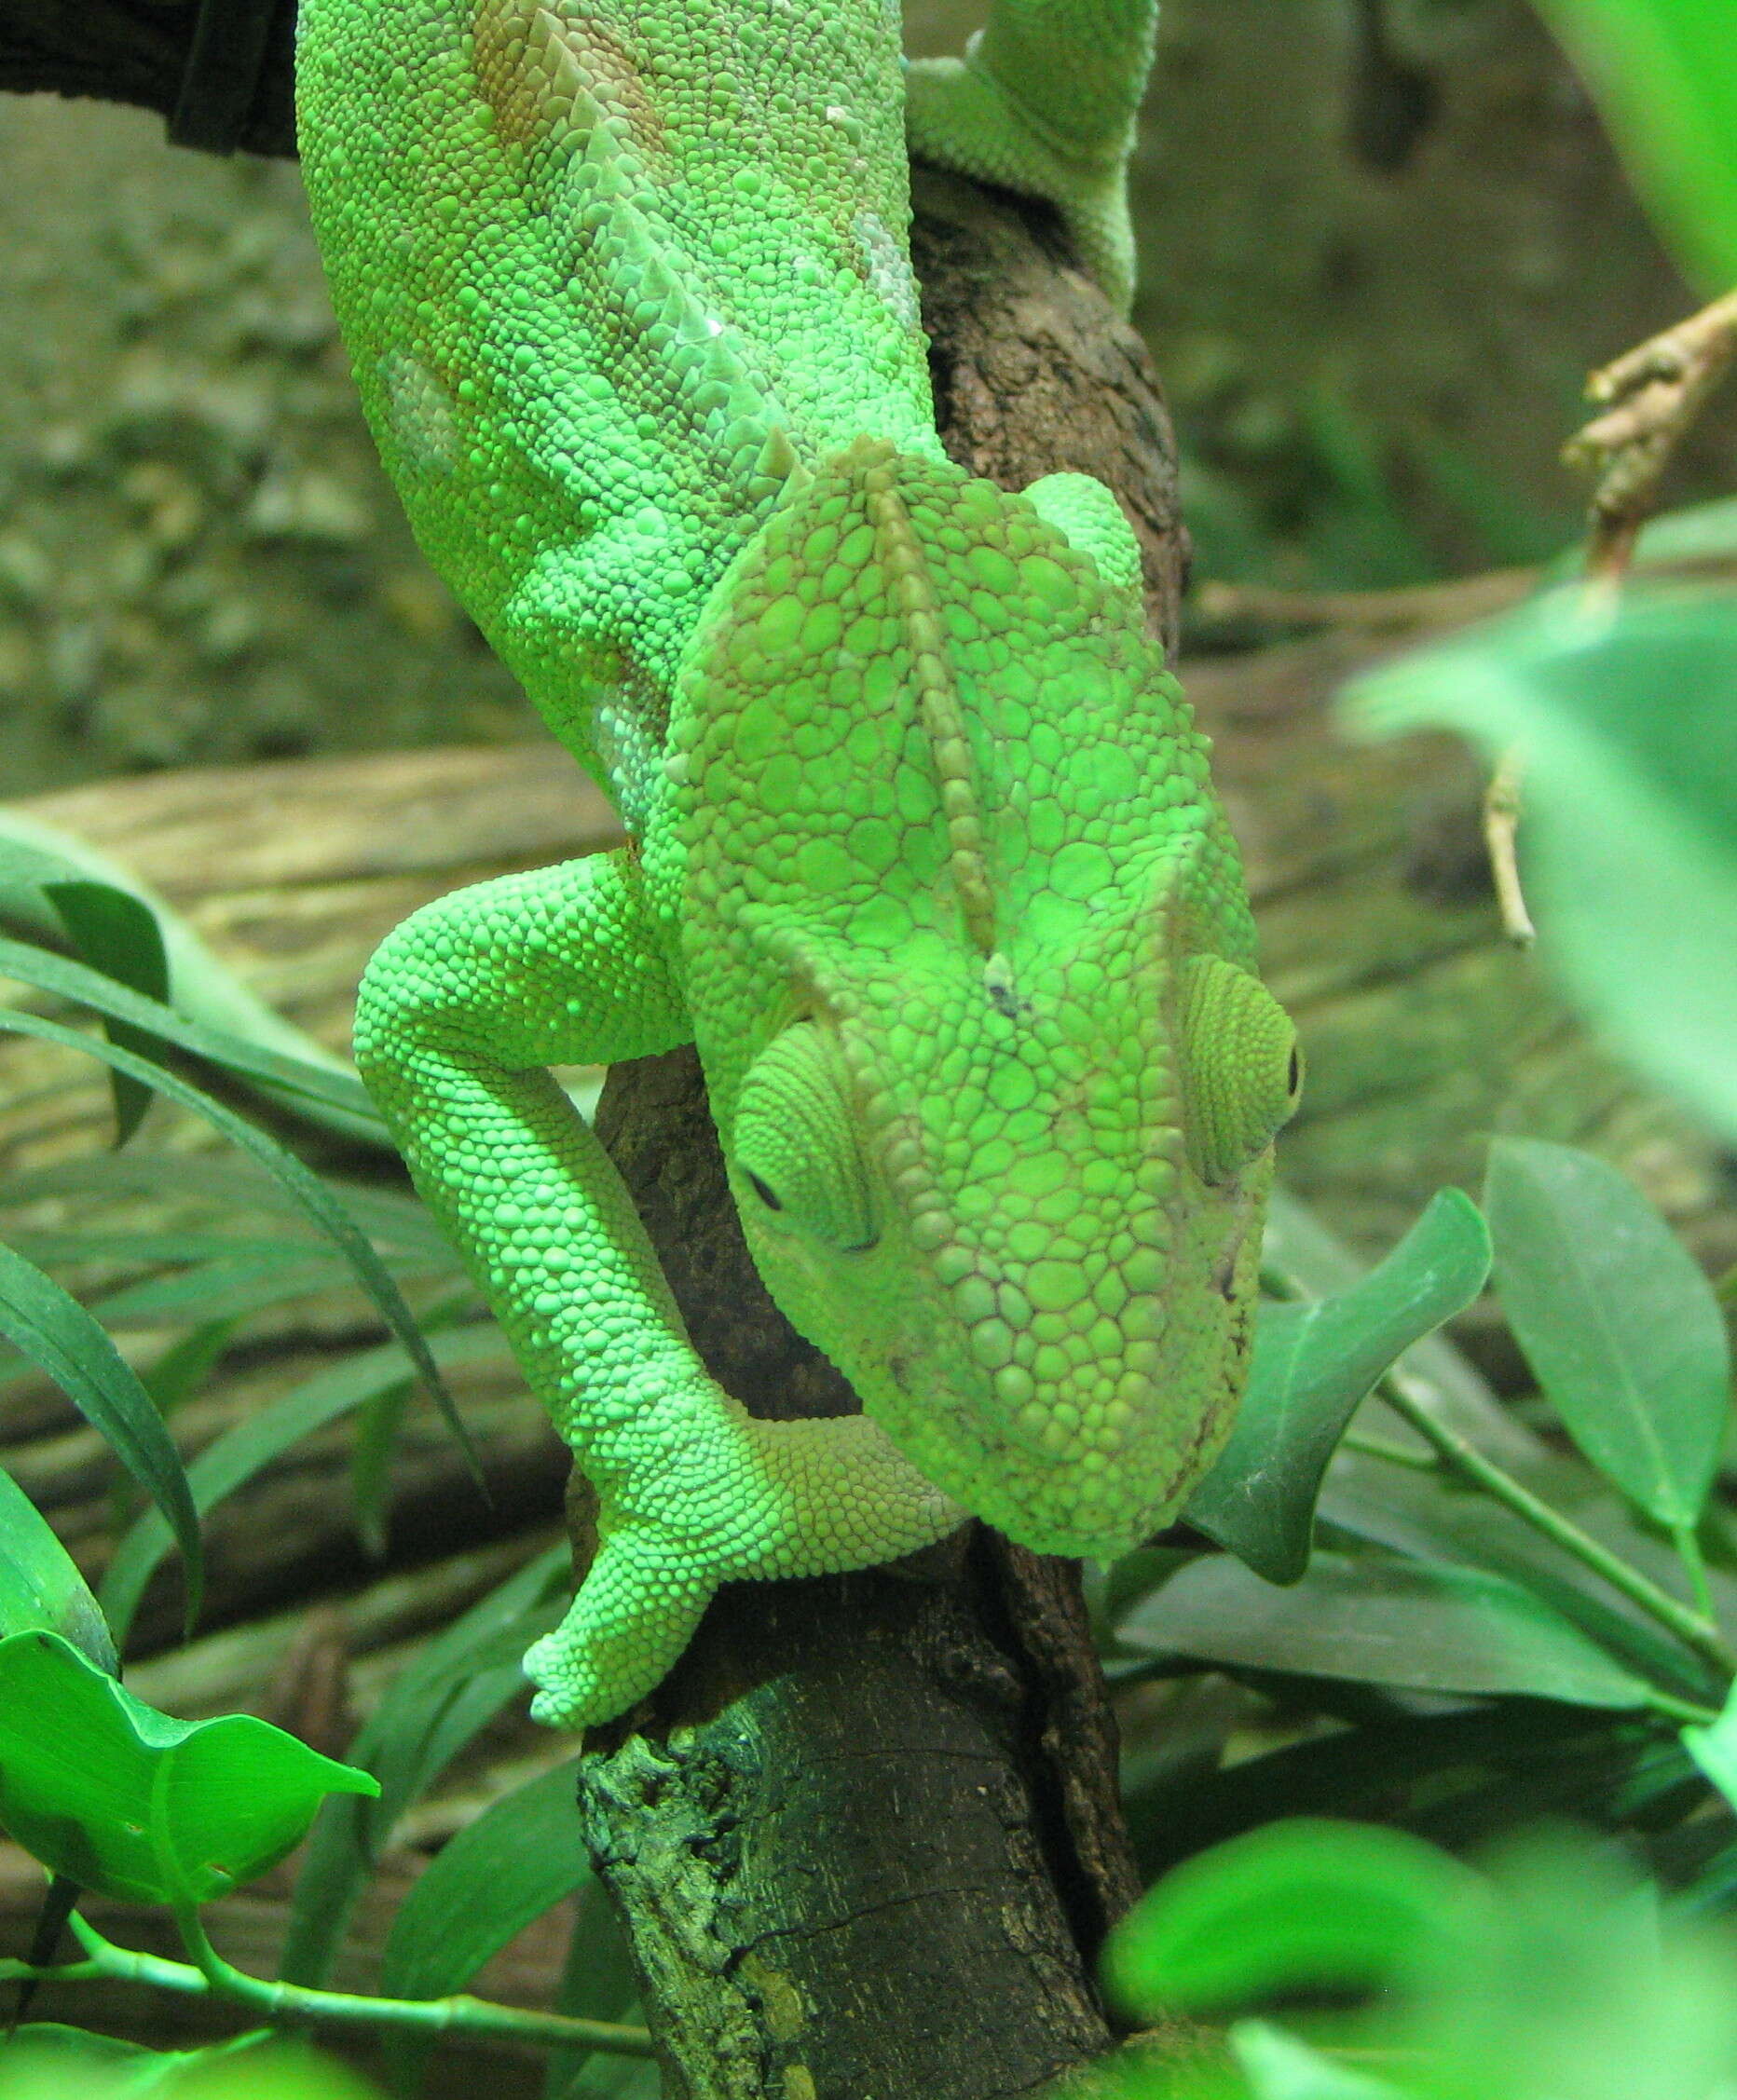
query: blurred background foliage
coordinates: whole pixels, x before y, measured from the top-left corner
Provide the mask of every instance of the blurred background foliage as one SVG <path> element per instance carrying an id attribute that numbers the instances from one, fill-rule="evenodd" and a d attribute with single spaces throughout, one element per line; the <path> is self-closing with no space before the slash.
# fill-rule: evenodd
<path id="1" fill-rule="evenodd" d="M 1320 591 L 1378 588 L 1551 557 L 1576 538 L 1584 492 L 1556 455 L 1578 420 L 1585 372 L 1686 311 L 1693 299 L 1645 219 L 1584 89 L 1530 7 L 1512 0 L 1168 0 L 1134 181 L 1143 274 L 1137 318 L 1156 353 L 1178 420 L 1197 576 Z M 537 733 L 520 696 L 416 553 L 365 435 L 329 313 L 294 168 L 163 149 L 158 120 L 112 106 L 8 97 L 0 107 L 0 243 L 9 280 L 0 316 L 0 710 L 8 794 L 151 767 L 457 741 L 520 742 Z M 1737 455 L 1737 406 L 1715 404 L 1688 444 L 1665 495 L 1672 504 L 1729 489 Z M 953 48 L 981 15 L 978 0 L 910 0 L 907 41 L 915 52 Z M 1226 639 L 1196 620 L 1195 648 Z"/>

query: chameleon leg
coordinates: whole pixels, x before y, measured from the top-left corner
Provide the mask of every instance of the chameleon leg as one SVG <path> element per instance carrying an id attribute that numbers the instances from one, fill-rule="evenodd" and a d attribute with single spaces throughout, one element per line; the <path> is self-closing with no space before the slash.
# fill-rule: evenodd
<path id="1" fill-rule="evenodd" d="M 1093 477 L 1074 471 L 1049 474 L 1027 485 L 1021 493 L 1048 523 L 1056 526 L 1075 549 L 1089 555 L 1107 584 L 1138 595 L 1143 583 L 1140 545 L 1112 490 Z"/>
<path id="2" fill-rule="evenodd" d="M 368 965 L 358 1003 L 357 1062 L 430 1207 L 446 1226 L 507 1334 L 525 1374 L 598 1494 L 600 1552 L 563 1625 L 532 1650 L 527 1665 L 541 1688 L 532 1712 L 552 1724 L 580 1726 L 621 1711 L 666 1673 L 720 1579 L 859 1568 L 933 1541 L 963 1519 L 867 1422 L 757 1424 L 703 1370 L 631 1201 L 600 1146 L 545 1069 L 552 1062 L 611 1060 L 665 1050 L 690 1038 L 680 990 L 663 962 L 636 871 L 621 853 L 482 883 L 424 908 L 392 933 Z"/>
<path id="3" fill-rule="evenodd" d="M 916 60 L 906 68 L 906 133 L 911 156 L 1051 202 L 1060 211 L 1084 259 L 1118 311 L 1128 311 L 1134 283 L 1135 252 L 1126 197 L 1126 165 L 1155 48 L 1157 0 L 992 0 L 986 27 L 967 43 L 964 58 Z"/>

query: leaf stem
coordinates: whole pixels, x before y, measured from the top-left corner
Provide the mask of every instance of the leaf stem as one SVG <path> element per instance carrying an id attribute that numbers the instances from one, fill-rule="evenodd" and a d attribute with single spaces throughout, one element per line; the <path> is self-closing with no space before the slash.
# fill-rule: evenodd
<path id="1" fill-rule="evenodd" d="M 1648 1686 L 1647 1702 L 1654 1711 L 1676 1722 L 1709 1727 L 1719 1719 L 1718 1711 L 1695 1702 L 1681 1699 L 1654 1686 Z"/>
<path id="2" fill-rule="evenodd" d="M 653 2054 L 650 2034 L 645 2028 L 509 2007 L 463 1995 L 415 2001 L 356 1996 L 253 1977 L 235 1968 L 215 1952 L 195 1910 L 177 1911 L 177 1923 L 194 1963 L 190 1965 L 115 1945 L 75 1912 L 69 1923 L 88 1958 L 75 1963 L 45 1966 L 0 1958 L 0 1982 L 83 1982 L 102 1980 L 139 1983 L 184 1994 L 221 1996 L 257 2008 L 272 2020 L 371 2025 L 515 2040 L 547 2047 L 578 2048 L 644 2059 Z"/>
<path id="3" fill-rule="evenodd" d="M 1728 1675 L 1737 1674 L 1737 1657 L 1709 1615 L 1691 1610 L 1534 1493 L 1460 1435 L 1439 1422 L 1390 1376 L 1378 1387 L 1382 1398 L 1449 1463 L 1511 1511 L 1576 1558 Z"/>
<path id="4" fill-rule="evenodd" d="M 1341 1447 L 1373 1457 L 1416 1470 L 1436 1472 L 1440 1461 L 1433 1453 L 1419 1453 L 1385 1439 L 1374 1438 L 1358 1433 L 1347 1433 L 1341 1439 Z"/>

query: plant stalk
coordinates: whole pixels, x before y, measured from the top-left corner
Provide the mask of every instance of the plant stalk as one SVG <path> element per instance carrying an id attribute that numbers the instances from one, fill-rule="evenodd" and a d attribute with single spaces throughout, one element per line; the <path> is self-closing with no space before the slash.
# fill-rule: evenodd
<path id="1" fill-rule="evenodd" d="M 1379 1386 L 1381 1397 L 1450 1464 L 1490 1495 L 1606 1580 L 1728 1676 L 1737 1674 L 1737 1656 L 1713 1620 L 1681 1602 L 1529 1490 L 1457 1433 L 1440 1423 L 1389 1376 Z"/>
<path id="2" fill-rule="evenodd" d="M 103 1980 L 132 1982 L 190 1995 L 213 1995 L 241 2001 L 276 2020 L 376 2026 L 521 2041 L 545 2047 L 580 2048 L 642 2059 L 653 2055 L 651 2038 L 645 2028 L 504 2006 L 463 1994 L 417 2001 L 356 1996 L 253 1977 L 235 1968 L 214 1951 L 195 1911 L 177 1913 L 177 1922 L 195 1963 L 191 1965 L 116 1946 L 76 1913 L 70 1924 L 88 1957 L 84 1961 L 41 1967 L 19 1960 L 0 1959 L 0 1982 L 56 1983 Z"/>

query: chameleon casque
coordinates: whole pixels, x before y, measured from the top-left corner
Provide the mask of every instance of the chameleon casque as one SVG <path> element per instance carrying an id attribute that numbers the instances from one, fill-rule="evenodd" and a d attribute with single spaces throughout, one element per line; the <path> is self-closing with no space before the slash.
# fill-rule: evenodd
<path id="1" fill-rule="evenodd" d="M 1113 1554 L 1170 1515 L 1227 1434 L 1243 1377 L 1273 1136 L 1296 1100 L 1295 1036 L 1258 978 L 1238 859 L 1208 781 L 1207 748 L 1143 625 L 1136 541 L 1106 487 L 1067 473 L 1010 495 L 949 463 L 936 433 L 908 239 L 908 149 L 1057 199 L 1113 298 L 1132 284 L 1122 168 L 1153 46 L 1154 0 L 998 0 L 965 61 L 902 61 L 896 7 L 863 0 L 302 0 L 298 71 L 302 154 L 315 226 L 369 420 L 421 543 L 563 743 L 617 802 L 631 841 L 621 852 L 479 884 L 418 911 L 382 944 L 361 987 L 355 1054 L 422 1193 L 461 1249 L 599 1501 L 599 1552 L 566 1620 L 527 1657 L 540 1720 L 574 1727 L 617 1714 L 661 1679 L 721 1580 L 849 1571 L 911 1551 L 977 1515 L 1040 1550 Z M 867 1412 L 842 1421 L 758 1422 L 705 1373 L 615 1171 L 545 1067 L 652 1054 L 695 1043 L 751 1252 L 777 1304 L 849 1377 Z"/>

